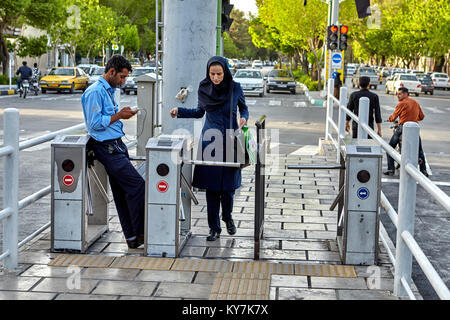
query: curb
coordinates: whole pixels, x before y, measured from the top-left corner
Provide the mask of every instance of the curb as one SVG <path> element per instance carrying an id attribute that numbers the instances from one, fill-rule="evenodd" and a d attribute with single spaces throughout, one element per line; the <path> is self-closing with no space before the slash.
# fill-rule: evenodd
<path id="1" fill-rule="evenodd" d="M 319 106 L 324 107 L 325 103 L 325 101 L 323 100 L 317 100 L 313 98 L 309 95 L 309 91 L 305 84 L 301 84 L 303 83 L 299 84 L 302 86 L 306 97 L 307 97 L 311 104 Z"/>
<path id="2" fill-rule="evenodd" d="M 8 95 L 12 95 L 16 94 L 16 90 L 15 89 L 13 90 L 4 90 L 0 91 L 0 96 Z"/>

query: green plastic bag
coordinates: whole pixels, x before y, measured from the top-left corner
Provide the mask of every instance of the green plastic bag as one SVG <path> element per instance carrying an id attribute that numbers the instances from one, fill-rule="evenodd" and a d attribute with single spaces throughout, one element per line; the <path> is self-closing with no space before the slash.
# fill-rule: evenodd
<path id="1" fill-rule="evenodd" d="M 246 148 L 249 158 L 250 165 L 252 165 L 256 164 L 257 160 L 257 144 L 255 139 L 252 135 L 250 131 L 249 129 L 248 131 L 248 126 L 244 126 L 243 125 L 242 130 L 244 134 L 245 144 Z"/>

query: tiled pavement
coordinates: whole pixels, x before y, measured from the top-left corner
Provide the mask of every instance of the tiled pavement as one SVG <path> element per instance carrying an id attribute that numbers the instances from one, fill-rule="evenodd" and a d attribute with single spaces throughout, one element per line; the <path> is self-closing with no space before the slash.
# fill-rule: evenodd
<path id="1" fill-rule="evenodd" d="M 108 268 L 53 267 L 48 265 L 60 254 L 50 252 L 50 229 L 22 249 L 19 256 L 20 269 L 14 272 L 2 272 L 0 276 L 0 300 L 7 299 L 79 300 L 92 299 L 112 300 L 149 299 L 225 299 L 226 295 L 218 296 L 221 278 L 233 278 L 233 282 L 228 282 L 231 290 L 232 283 L 236 284 L 233 290 L 238 291 L 240 281 L 259 281 L 255 292 L 263 293 L 266 287 L 266 295 L 230 296 L 234 298 L 285 300 L 361 300 L 373 299 L 377 300 L 398 299 L 392 295 L 393 283 L 392 266 L 382 243 L 380 243 L 381 252 L 378 266 L 355 266 L 356 277 L 337 277 L 290 274 L 233 274 L 199 271 L 155 270 Z M 335 237 L 336 225 L 336 214 L 328 209 L 337 194 L 337 171 L 318 170 L 302 172 L 284 169 L 287 164 L 310 163 L 333 163 L 336 157 L 330 145 L 324 145 L 322 155 L 298 155 L 294 156 L 280 155 L 276 165 L 273 161 L 266 171 L 266 181 L 265 238 L 262 242 L 261 261 L 285 264 L 310 264 L 341 265 Z M 243 186 L 236 195 L 233 217 L 238 227 L 237 235 L 230 236 L 225 232 L 216 242 L 206 242 L 205 238 L 208 233 L 205 197 L 204 193 L 196 194 L 201 204 L 193 206 L 192 221 L 192 236 L 181 253 L 182 259 L 212 259 L 232 262 L 253 261 L 254 179 L 252 170 L 251 166 L 243 171 Z M 90 247 L 88 254 L 115 256 L 142 256 L 142 249 L 129 250 L 125 243 L 114 205 L 110 204 L 110 231 Z M 416 297 L 421 295 L 415 290 Z"/>

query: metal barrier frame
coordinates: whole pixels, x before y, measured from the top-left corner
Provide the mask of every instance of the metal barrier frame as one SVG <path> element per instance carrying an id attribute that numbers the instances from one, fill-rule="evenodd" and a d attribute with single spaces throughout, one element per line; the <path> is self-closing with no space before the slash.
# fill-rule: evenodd
<path id="1" fill-rule="evenodd" d="M 18 268 L 18 250 L 52 225 L 50 221 L 27 237 L 19 243 L 18 240 L 18 215 L 19 211 L 51 193 L 51 185 L 48 186 L 21 200 L 18 199 L 19 189 L 19 167 L 20 163 L 19 152 L 37 145 L 53 140 L 56 136 L 73 132 L 79 130 L 85 129 L 85 124 L 83 123 L 57 131 L 19 143 L 19 111 L 14 108 L 4 109 L 4 145 L 0 149 L 0 157 L 4 157 L 4 168 L 5 174 L 3 180 L 3 186 L 8 186 L 8 188 L 3 188 L 4 209 L 0 211 L 0 221 L 5 220 L 4 224 L 3 245 L 6 250 L 0 253 L 0 261 L 3 261 L 3 268 L 9 270 L 13 270 Z M 137 144 L 135 140 L 126 145 L 130 148 Z"/>
<path id="2" fill-rule="evenodd" d="M 340 101 L 333 96 L 334 80 L 329 78 L 328 84 L 325 140 L 331 140 L 337 148 L 337 162 L 340 162 L 340 152 L 341 142 L 345 137 L 345 119 L 348 114 L 358 125 L 358 139 L 365 139 L 369 134 L 396 162 L 401 163 L 398 208 L 398 215 L 381 190 L 381 204 L 397 229 L 396 241 L 397 245 L 395 255 L 390 249 L 382 232 L 380 230 L 380 238 L 384 244 L 395 270 L 394 277 L 394 295 L 402 297 L 408 296 L 412 301 L 416 299 L 411 290 L 412 256 L 416 260 L 440 299 L 450 300 L 450 292 L 442 279 L 424 254 L 422 250 L 413 237 L 416 199 L 417 182 L 450 213 L 450 197 L 446 194 L 429 179 L 422 174 L 417 168 L 418 160 L 419 133 L 420 129 L 416 122 L 406 122 L 403 127 L 403 146 L 401 155 L 387 143 L 368 125 L 369 109 L 369 99 L 364 97 L 360 99 L 359 108 L 359 117 L 346 108 L 347 102 L 347 88 L 344 86 L 340 88 Z M 338 125 L 333 120 L 333 112 L 334 104 L 339 105 L 339 114 Z M 333 138 L 333 128 L 337 133 L 337 138 Z"/>
<path id="3" fill-rule="evenodd" d="M 254 260 L 260 260 L 260 248 L 261 244 L 260 242 L 264 236 L 264 218 L 265 196 L 265 167 L 266 159 L 265 159 L 267 143 L 266 137 L 265 126 L 266 116 L 264 115 L 255 123 L 257 130 L 257 161 L 255 167 L 255 203 L 254 226 Z"/>

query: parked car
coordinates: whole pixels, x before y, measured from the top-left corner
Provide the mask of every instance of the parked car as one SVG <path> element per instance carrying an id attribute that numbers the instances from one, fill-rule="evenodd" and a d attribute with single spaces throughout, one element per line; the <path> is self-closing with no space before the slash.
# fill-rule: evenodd
<path id="1" fill-rule="evenodd" d="M 234 80 L 239 83 L 240 83 L 244 93 L 246 95 L 256 94 L 263 98 L 264 94 L 264 80 L 261 71 L 252 69 L 239 69 L 234 76 Z"/>
<path id="2" fill-rule="evenodd" d="M 263 66 L 263 64 L 261 60 L 254 60 L 252 64 L 252 68 L 262 68 Z"/>
<path id="3" fill-rule="evenodd" d="M 421 86 L 422 90 L 420 90 L 426 94 L 427 94 L 428 91 L 431 94 L 429 95 L 433 95 L 434 91 L 434 85 L 431 77 L 428 75 L 420 74 L 422 75 L 417 75 L 418 80 L 421 82 L 422 88 Z"/>
<path id="4" fill-rule="evenodd" d="M 289 70 L 285 69 L 274 69 L 269 72 L 267 80 L 266 91 L 268 94 L 272 90 L 288 91 L 295 95 L 296 91 L 296 85 L 295 78 Z"/>
<path id="5" fill-rule="evenodd" d="M 356 67 L 354 66 L 349 66 L 349 65 L 345 67 L 345 76 L 348 77 L 352 77 L 353 75 L 356 71 Z"/>
<path id="6" fill-rule="evenodd" d="M 445 73 L 441 73 L 435 72 L 431 74 L 431 77 L 435 88 L 440 88 L 450 90 L 450 83 L 449 76 Z"/>
<path id="7" fill-rule="evenodd" d="M 98 64 L 81 64 L 77 66 L 77 67 L 81 69 L 89 76 L 90 76 L 94 69 L 100 66 L 96 65 Z"/>
<path id="8" fill-rule="evenodd" d="M 363 76 L 369 77 L 370 79 L 369 87 L 377 90 L 377 86 L 379 82 L 379 78 L 376 72 L 373 68 L 369 67 L 360 67 L 355 73 L 352 78 L 352 87 L 354 88 L 359 86 L 359 78 Z"/>
<path id="9" fill-rule="evenodd" d="M 415 75 L 403 73 L 404 74 L 397 74 L 389 79 L 386 83 L 386 87 L 385 89 L 387 94 L 392 93 L 397 94 L 398 88 L 402 87 L 406 87 L 411 95 L 413 92 L 417 97 L 421 93 L 422 89 L 421 90 L 422 85 Z"/>
<path id="10" fill-rule="evenodd" d="M 100 77 L 104 74 L 105 67 L 99 67 L 99 66 L 96 68 L 94 68 L 90 76 L 89 75 L 88 87 L 93 84 L 97 81 L 98 81 Z"/>
<path id="11" fill-rule="evenodd" d="M 81 68 L 75 67 L 54 67 L 49 73 L 49 74 L 41 79 L 40 84 L 41 90 L 43 94 L 51 90 L 60 92 L 67 89 L 70 93 L 74 93 L 75 90 L 82 90 L 83 92 L 87 89 L 88 85 L 89 77 Z"/>
<path id="12" fill-rule="evenodd" d="M 135 67 L 137 68 L 133 68 L 132 74 L 128 77 L 127 78 L 123 86 L 122 87 L 122 91 L 129 96 L 130 92 L 135 92 L 133 93 L 137 94 L 137 83 L 135 82 L 135 78 L 144 74 L 151 73 L 156 73 L 156 68 L 152 67 Z"/>

